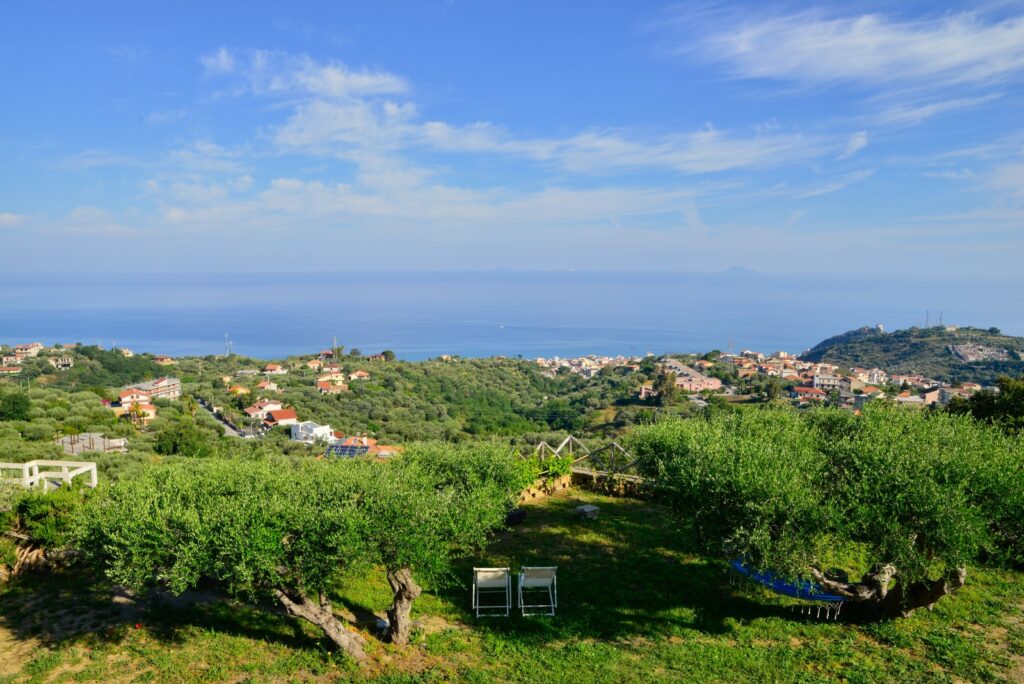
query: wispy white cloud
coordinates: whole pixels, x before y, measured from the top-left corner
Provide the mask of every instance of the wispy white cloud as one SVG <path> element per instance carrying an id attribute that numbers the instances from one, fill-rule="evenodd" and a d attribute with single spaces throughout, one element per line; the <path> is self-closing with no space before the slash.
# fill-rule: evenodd
<path id="1" fill-rule="evenodd" d="M 868 145 L 868 135 L 866 131 L 860 131 L 851 135 L 843 152 L 839 155 L 838 160 L 844 160 L 852 157 Z"/>
<path id="2" fill-rule="evenodd" d="M 173 108 L 154 111 L 146 116 L 145 121 L 148 125 L 158 126 L 174 123 L 184 118 L 187 113 L 184 109 L 178 109 Z"/>
<path id="3" fill-rule="evenodd" d="M 274 131 L 273 139 L 282 149 L 350 158 L 364 154 L 368 148 L 377 152 L 418 147 L 450 153 L 493 154 L 551 163 L 572 171 L 598 174 L 615 170 L 649 168 L 665 168 L 689 174 L 711 173 L 740 168 L 761 168 L 810 159 L 839 148 L 840 143 L 825 136 L 778 132 L 742 134 L 706 126 L 698 130 L 641 139 L 621 131 L 588 130 L 566 138 L 515 137 L 499 126 L 487 122 L 456 127 L 440 121 L 418 121 L 416 107 L 412 103 L 376 102 L 363 100 L 340 103 L 317 100 L 299 105 L 285 123 Z"/>
<path id="4" fill-rule="evenodd" d="M 986 176 L 982 183 L 987 189 L 1001 193 L 1009 194 L 1015 197 L 1024 197 L 1024 162 L 1019 161 L 1015 162 L 996 165 Z"/>
<path id="5" fill-rule="evenodd" d="M 0 229 L 10 228 L 14 228 L 23 224 L 27 221 L 28 217 L 10 212 L 0 212 Z"/>
<path id="6" fill-rule="evenodd" d="M 1016 16 L 993 21 L 974 11 L 933 18 L 902 20 L 876 14 L 835 17 L 814 9 L 775 17 L 762 13 L 749 17 L 729 16 L 701 35 L 690 35 L 681 52 L 699 52 L 705 59 L 726 64 L 734 76 L 746 78 L 766 78 L 821 84 L 849 82 L 878 84 L 907 83 L 924 87 L 960 83 L 990 82 L 1017 75 L 1024 67 L 1024 17 Z"/>
<path id="7" fill-rule="evenodd" d="M 225 47 L 221 46 L 216 51 L 201 56 L 199 61 L 208 75 L 224 75 L 233 73 L 236 68 L 236 61 L 232 52 Z"/>
<path id="8" fill-rule="evenodd" d="M 404 78 L 385 71 L 365 69 L 356 70 L 339 61 L 317 62 L 307 55 L 295 55 L 279 51 L 261 50 L 233 51 L 221 46 L 217 51 L 201 56 L 200 61 L 209 77 L 236 76 L 235 93 L 250 92 L 258 94 L 300 95 L 333 98 L 343 98 L 404 93 L 409 89 Z"/>
<path id="9" fill-rule="evenodd" d="M 880 113 L 877 117 L 878 122 L 884 124 L 916 125 L 933 116 L 950 112 L 978 107 L 1002 98 L 1002 94 L 994 93 L 985 96 L 965 98 L 958 98 L 921 104 L 904 104 L 889 108 Z"/>
<path id="10" fill-rule="evenodd" d="M 977 178 L 977 174 L 969 169 L 948 169 L 939 171 L 926 171 L 923 175 L 929 178 L 935 178 L 951 180 L 969 180 Z"/>
<path id="11" fill-rule="evenodd" d="M 137 234 L 136 230 L 128 227 L 117 221 L 112 213 L 102 208 L 90 206 L 79 206 L 72 209 L 67 215 L 56 227 L 59 232 L 76 235 L 111 237 L 122 237 Z"/>
<path id="12" fill-rule="evenodd" d="M 829 194 L 843 189 L 851 185 L 869 178 L 875 172 L 872 170 L 859 170 L 844 175 L 841 179 L 807 190 L 800 191 L 792 196 L 797 199 L 805 199 Z"/>

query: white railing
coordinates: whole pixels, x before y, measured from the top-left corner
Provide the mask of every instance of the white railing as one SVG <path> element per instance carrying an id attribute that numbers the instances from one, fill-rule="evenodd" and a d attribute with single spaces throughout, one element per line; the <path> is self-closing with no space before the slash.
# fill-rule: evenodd
<path id="1" fill-rule="evenodd" d="M 98 485 L 97 463 L 89 462 L 45 460 L 34 460 L 23 463 L 0 463 L 0 484 L 11 484 L 20 485 L 27 488 L 40 488 L 44 491 L 50 491 L 64 484 L 70 485 L 75 478 L 80 476 L 87 478 L 86 486 L 94 488 Z M 17 474 L 11 478 L 5 471 L 13 471 Z"/>

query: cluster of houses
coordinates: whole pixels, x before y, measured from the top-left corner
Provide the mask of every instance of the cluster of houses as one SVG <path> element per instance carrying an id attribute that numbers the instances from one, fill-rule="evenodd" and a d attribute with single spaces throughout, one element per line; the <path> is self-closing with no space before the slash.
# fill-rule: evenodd
<path id="1" fill-rule="evenodd" d="M 377 456 L 388 456 L 397 452 L 397 447 L 382 445 L 375 440 L 364 435 L 357 437 L 350 437 L 341 432 L 333 430 L 330 425 L 323 425 L 310 420 L 301 421 L 293 408 L 286 408 L 281 401 L 262 399 L 251 406 L 244 409 L 245 414 L 252 420 L 261 422 L 262 426 L 267 429 L 278 427 L 288 427 L 291 440 L 308 444 L 317 444 L 325 446 L 354 446 L 367 447 L 361 452 Z"/>
<path id="2" fill-rule="evenodd" d="M 655 365 L 659 373 L 664 375 L 673 374 L 675 387 L 679 390 L 694 394 L 706 391 L 716 392 L 722 390 L 722 382 L 717 378 L 709 377 L 696 369 L 707 369 L 715 364 L 712 362 L 700 360 L 694 364 L 697 368 L 685 364 L 678 359 L 667 358 Z M 658 396 L 652 382 L 642 383 L 640 388 L 639 399 L 646 399 Z"/>
<path id="3" fill-rule="evenodd" d="M 36 358 L 43 352 L 53 352 L 54 354 L 47 359 L 48 363 L 58 371 L 64 371 L 73 367 L 74 359 L 63 350 L 74 349 L 77 345 L 73 344 L 65 345 L 51 349 L 39 342 L 19 344 L 0 355 L 0 375 L 16 375 L 22 372 L 22 365 L 26 359 Z"/>
<path id="4" fill-rule="evenodd" d="M 791 397 L 801 404 L 824 401 L 832 397 L 841 407 L 857 410 L 866 402 L 876 399 L 888 399 L 904 405 L 946 405 L 954 397 L 967 398 L 983 388 L 979 383 L 965 382 L 954 387 L 917 374 L 891 374 L 879 368 L 850 367 L 844 370 L 833 364 L 803 361 L 785 352 L 778 352 L 769 356 L 757 352 L 745 351 L 738 355 L 721 354 L 719 362 L 734 364 L 739 377 L 758 375 L 773 376 L 798 383 L 791 391 Z M 889 396 L 881 387 L 897 385 L 903 389 Z"/>
<path id="5" fill-rule="evenodd" d="M 612 367 L 623 367 L 634 372 L 639 371 L 639 360 L 635 358 L 629 358 L 621 356 L 612 357 L 591 355 L 582 357 L 564 359 L 560 357 L 547 358 L 539 357 L 535 359 L 536 364 L 544 369 L 541 373 L 547 377 L 554 377 L 560 372 L 567 372 L 580 375 L 585 378 L 592 378 L 605 368 Z"/>

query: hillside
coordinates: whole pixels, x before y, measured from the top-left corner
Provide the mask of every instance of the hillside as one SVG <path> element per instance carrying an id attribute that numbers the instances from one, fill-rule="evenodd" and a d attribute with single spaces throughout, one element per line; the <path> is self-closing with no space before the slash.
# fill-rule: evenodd
<path id="1" fill-rule="evenodd" d="M 1024 338 L 1004 335 L 994 328 L 986 329 L 971 328 L 947 329 L 943 327 L 913 328 L 886 333 L 870 327 L 865 327 L 826 339 L 801 356 L 803 360 L 828 362 L 843 366 L 879 367 L 890 372 L 914 373 L 951 383 L 967 381 L 991 383 L 1001 375 L 1018 376 L 1024 374 Z"/>

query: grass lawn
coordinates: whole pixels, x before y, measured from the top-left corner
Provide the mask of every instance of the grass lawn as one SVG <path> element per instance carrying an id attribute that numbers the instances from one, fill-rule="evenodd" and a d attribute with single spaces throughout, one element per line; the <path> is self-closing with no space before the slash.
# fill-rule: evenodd
<path id="1" fill-rule="evenodd" d="M 866 682 L 1024 681 L 1024 574 L 1005 571 L 971 569 L 966 587 L 935 607 L 900 621 L 863 625 L 811 619 L 792 611 L 787 601 L 756 588 L 731 588 L 722 564 L 696 553 L 689 530 L 648 502 L 613 498 L 577 491 L 529 505 L 527 522 L 501 535 L 482 556 L 468 561 L 458 574 L 459 584 L 431 589 L 417 602 L 414 614 L 422 623 L 412 646 L 402 650 L 375 641 L 369 666 L 359 669 L 331 653 L 315 631 L 285 616 L 208 596 L 194 602 L 148 603 L 143 609 L 110 602 L 109 587 L 69 574 L 27 577 L 0 589 L 0 682 L 131 681 L 328 681 L 352 679 L 387 682 L 456 681 L 479 682 L 835 681 Z M 555 617 L 474 619 L 469 610 L 469 569 L 474 565 L 559 565 L 559 614 Z M 337 604 L 363 619 L 381 613 L 391 598 L 381 572 L 339 587 Z M 601 507 L 599 520 L 577 520 L 571 509 L 583 501 Z"/>

